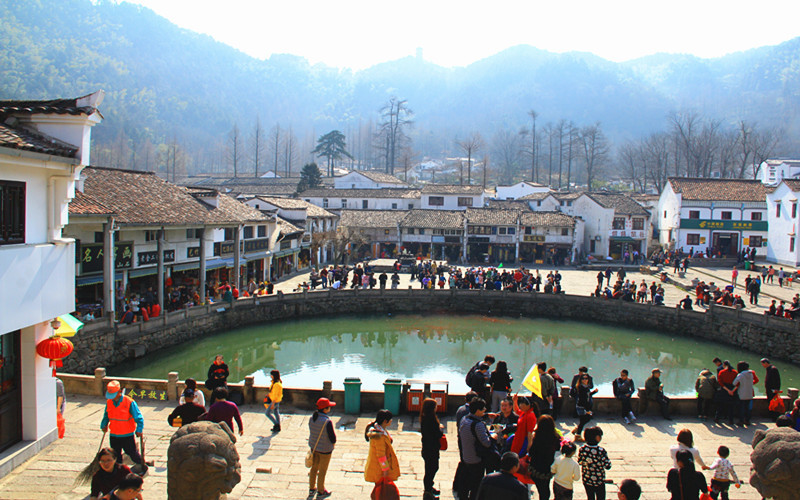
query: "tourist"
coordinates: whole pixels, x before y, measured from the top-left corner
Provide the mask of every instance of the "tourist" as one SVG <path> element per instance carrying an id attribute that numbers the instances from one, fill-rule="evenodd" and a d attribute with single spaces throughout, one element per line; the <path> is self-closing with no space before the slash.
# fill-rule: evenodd
<path id="1" fill-rule="evenodd" d="M 142 496 L 141 493 L 143 489 L 143 480 L 141 476 L 131 473 L 121 480 L 114 490 L 104 497 L 105 500 L 141 500 Z"/>
<path id="2" fill-rule="evenodd" d="M 114 451 L 118 462 L 122 463 L 122 451 L 126 453 L 134 463 L 141 466 L 142 472 L 148 468 L 144 463 L 135 442 L 134 435 L 141 438 L 143 430 L 144 419 L 136 402 L 131 398 L 122 394 L 119 381 L 113 380 L 107 384 L 106 395 L 106 405 L 100 427 L 103 432 L 108 431 L 110 435 L 109 442 L 110 446 Z"/>
<path id="3" fill-rule="evenodd" d="M 132 308 L 128 305 L 125 306 L 125 311 L 120 319 L 120 323 L 121 322 L 128 325 L 132 324 L 135 320 L 135 316 L 131 309 Z"/>
<path id="4" fill-rule="evenodd" d="M 202 414 L 206 411 L 204 407 L 199 405 L 194 402 L 196 392 L 190 388 L 186 388 L 183 392 L 181 397 L 182 403 L 174 409 L 172 413 L 167 417 L 168 425 L 175 427 L 181 427 L 197 421 Z"/>
<path id="5" fill-rule="evenodd" d="M 645 383 L 645 398 L 641 402 L 643 406 L 640 411 L 642 413 L 646 412 L 649 402 L 652 401 L 656 402 L 660 408 L 662 416 L 665 420 L 672 420 L 669 414 L 669 398 L 666 397 L 663 392 L 663 385 L 660 380 L 661 372 L 659 368 L 654 368 L 651 373 L 651 377 L 648 378 Z"/>
<path id="6" fill-rule="evenodd" d="M 521 457 L 526 456 L 531 443 L 537 422 L 536 414 L 529 399 L 527 397 L 515 395 L 512 399 L 514 406 L 514 411 L 519 415 L 516 430 L 511 445 L 511 450 Z"/>
<path id="7" fill-rule="evenodd" d="M 541 397 L 535 393 L 532 393 L 531 398 L 534 404 L 536 404 L 540 410 L 540 413 L 548 414 L 552 411 L 553 403 L 553 395 L 552 395 L 555 385 L 553 378 L 547 373 L 547 365 L 544 361 L 537 363 L 537 370 L 539 375 L 540 383 Z"/>
<path id="8" fill-rule="evenodd" d="M 489 375 L 489 365 L 485 363 L 480 363 L 475 371 L 471 375 L 469 379 L 468 385 L 478 396 L 487 401 L 489 392 L 487 384 L 487 375 Z"/>
<path id="9" fill-rule="evenodd" d="M 625 479 L 620 483 L 619 487 L 618 496 L 618 500 L 639 500 L 642 491 L 641 487 L 635 480 L 631 479 Z"/>
<path id="10" fill-rule="evenodd" d="M 584 432 L 584 439 L 586 444 L 582 446 L 579 452 L 578 462 L 581 467 L 582 473 L 582 480 L 587 496 L 588 500 L 605 500 L 605 471 L 611 468 L 612 464 L 605 449 L 599 446 L 603 433 L 599 427 L 588 427 Z"/>
<path id="11" fill-rule="evenodd" d="M 574 436 L 574 441 L 582 441 L 582 432 L 585 425 L 593 418 L 593 414 L 592 410 L 593 406 L 593 394 L 598 390 L 591 390 L 589 386 L 589 375 L 584 373 L 576 383 L 576 410 L 579 420 L 579 424 L 571 431 Z"/>
<path id="12" fill-rule="evenodd" d="M 715 376 L 707 369 L 703 369 L 696 380 L 695 386 L 697 397 L 697 415 L 699 419 L 704 420 L 708 419 L 712 413 L 713 402 L 719 386 Z"/>
<path id="13" fill-rule="evenodd" d="M 243 435 L 243 425 L 240 413 L 236 404 L 227 400 L 228 396 L 228 390 L 224 387 L 218 387 L 213 391 L 212 398 L 212 403 L 204 419 L 218 423 L 225 422 L 232 433 L 234 431 L 233 420 L 236 420 L 239 430 L 239 436 Z"/>
<path id="14" fill-rule="evenodd" d="M 482 478 L 477 493 L 477 500 L 527 500 L 531 497 L 526 487 L 516 479 L 515 475 L 518 471 L 520 467 L 520 461 L 518 456 L 512 452 L 507 452 L 500 458 L 500 471 L 488 475 Z"/>
<path id="15" fill-rule="evenodd" d="M 706 493 L 708 489 L 706 480 L 703 474 L 695 469 L 694 463 L 692 459 L 692 455 L 689 451 L 683 450 L 678 452 L 676 458 L 677 466 L 669 471 L 667 478 L 667 489 L 671 494 L 671 500 L 698 500 L 701 493 Z"/>
<path id="16" fill-rule="evenodd" d="M 554 500 L 573 500 L 574 482 L 581 480 L 581 469 L 577 462 L 573 458 L 577 450 L 576 444 L 570 442 L 565 442 L 561 444 L 560 453 L 555 458 L 550 470 L 553 475 L 553 492 Z"/>
<path id="17" fill-rule="evenodd" d="M 549 500 L 550 496 L 550 480 L 552 476 L 551 470 L 554 460 L 555 453 L 560 450 L 561 436 L 557 433 L 554 420 L 548 415 L 542 415 L 537 422 L 537 426 L 532 439 L 528 455 L 530 459 L 529 473 L 531 478 L 536 486 L 540 500 Z"/>
<path id="18" fill-rule="evenodd" d="M 790 418 L 791 424 L 790 426 L 796 430 L 796 431 L 800 431 L 800 397 L 794 401 L 793 409 L 784 415 Z"/>
<path id="19" fill-rule="evenodd" d="M 458 434 L 460 454 L 460 461 L 456 472 L 455 489 L 460 500 L 476 500 L 479 486 L 487 468 L 494 468 L 495 464 L 491 464 L 486 458 L 493 449 L 493 437 L 488 430 L 482 420 L 486 412 L 486 402 L 480 398 L 474 398 L 469 405 L 469 414 L 461 422 L 458 428 Z"/>
<path id="20" fill-rule="evenodd" d="M 555 367 L 551 366 L 548 370 L 548 373 L 554 382 L 553 391 L 553 405 L 551 415 L 556 421 L 560 413 L 563 402 L 561 395 L 562 389 L 561 385 L 565 380 L 557 374 Z"/>
<path id="21" fill-rule="evenodd" d="M 400 278 L 397 272 L 394 272 L 391 278 L 391 288 L 393 289 L 397 289 L 399 285 L 400 279 Z"/>
<path id="22" fill-rule="evenodd" d="M 678 308 L 686 310 L 692 310 L 692 301 L 689 295 L 687 294 L 683 300 L 679 301 Z"/>
<path id="23" fill-rule="evenodd" d="M 580 380 L 583 375 L 588 375 L 589 379 L 589 387 L 594 390 L 593 380 L 592 376 L 588 374 L 589 368 L 585 366 L 581 366 L 578 370 L 578 373 L 574 375 L 571 381 L 570 386 L 569 394 L 573 401 L 577 402 L 577 386 Z M 573 417 L 578 418 L 577 410 L 573 410 Z M 599 392 L 596 389 L 593 393 Z"/>
<path id="24" fill-rule="evenodd" d="M 731 282 L 731 285 L 735 288 L 737 284 L 737 280 L 739 272 L 738 271 L 737 266 L 733 266 Z"/>
<path id="25" fill-rule="evenodd" d="M 693 436 L 691 430 L 683 428 L 685 429 L 680 430 L 677 436 L 677 444 L 670 447 L 670 454 L 673 461 L 673 467 L 677 467 L 677 453 L 681 451 L 687 451 L 691 453 L 694 462 L 702 467 L 703 470 L 708 469 L 701 457 L 698 450 L 693 447 Z"/>
<path id="26" fill-rule="evenodd" d="M 229 370 L 227 364 L 225 364 L 223 356 L 219 354 L 215 356 L 214 361 L 209 368 L 207 374 L 207 381 L 205 382 L 205 386 L 208 390 L 212 391 L 218 387 L 225 386 L 227 385 L 227 378 L 229 375 Z M 213 404 L 214 400 L 212 395 L 211 403 Z"/>
<path id="27" fill-rule="evenodd" d="M 433 496 L 438 496 L 440 491 L 434 488 L 434 478 L 439 468 L 440 448 L 441 440 L 444 426 L 440 423 L 436 414 L 437 402 L 431 398 L 426 398 L 422 404 L 420 414 L 420 424 L 422 447 L 422 456 L 425 466 L 425 471 L 423 479 L 424 492 Z"/>
<path id="28" fill-rule="evenodd" d="M 623 421 L 627 424 L 629 424 L 636 419 L 631 406 L 631 398 L 635 391 L 635 384 L 633 379 L 629 378 L 628 370 L 624 369 L 620 372 L 620 376 L 612 382 L 613 391 L 615 398 L 619 400 L 621 405 L 621 413 Z"/>
<path id="29" fill-rule="evenodd" d="M 736 488 L 740 488 L 741 484 L 732 464 L 728 459 L 730 451 L 725 445 L 718 448 L 718 457 L 708 469 L 715 471 L 711 482 L 711 497 L 715 500 L 721 495 L 721 500 L 729 500 L 728 492 L 732 478 L 735 482 Z"/>
<path id="30" fill-rule="evenodd" d="M 738 374 L 733 382 L 733 389 L 728 391 L 733 397 L 735 391 L 739 401 L 739 425 L 751 425 L 752 408 L 754 396 L 754 384 L 757 384 L 759 380 L 754 371 L 750 370 L 747 362 L 742 361 L 737 364 Z"/>
<path id="31" fill-rule="evenodd" d="M 500 412 L 492 419 L 491 423 L 497 435 L 497 441 L 501 451 L 509 451 L 511 447 L 509 436 L 515 434 L 519 417 L 514 411 L 513 400 L 510 396 L 500 402 Z"/>
<path id="32" fill-rule="evenodd" d="M 760 294 L 761 280 L 757 277 L 750 282 L 747 291 L 750 296 L 750 305 L 758 305 L 758 295 Z"/>
<path id="33" fill-rule="evenodd" d="M 365 440 L 369 442 L 369 450 L 366 462 L 364 475 L 366 482 L 378 483 L 384 480 L 396 481 L 400 475 L 399 462 L 392 446 L 393 440 L 386 429 L 391 425 L 393 414 L 388 410 L 383 409 L 378 411 L 376 419 L 367 426 L 364 434 Z"/>
<path id="34" fill-rule="evenodd" d="M 768 358 L 763 358 L 760 360 L 762 367 L 765 367 L 766 373 L 764 383 L 766 397 L 768 404 L 773 398 L 780 390 L 781 386 L 780 373 L 778 369 L 772 364 Z M 773 419 L 777 417 L 777 414 L 770 413 Z"/>
<path id="35" fill-rule="evenodd" d="M 511 390 L 510 386 L 513 378 L 509 372 L 505 361 L 499 361 L 494 371 L 491 373 L 489 382 L 491 390 L 491 411 L 496 412 L 500 411 L 500 402 L 506 398 Z"/>
<path id="36" fill-rule="evenodd" d="M 271 383 L 265 404 L 267 406 L 266 411 L 266 416 L 273 424 L 271 432 L 276 433 L 281 431 L 279 406 L 283 398 L 283 388 L 279 370 L 275 369 L 270 371 Z"/>
<path id="37" fill-rule="evenodd" d="M 317 409 L 311 417 L 308 424 L 309 430 L 308 444 L 312 454 L 312 463 L 309 473 L 309 498 L 328 498 L 332 493 L 325 489 L 325 478 L 335 444 L 337 441 L 332 420 L 328 417 L 332 407 L 337 405 L 326 398 L 319 398 L 316 404 Z"/>
<path id="38" fill-rule="evenodd" d="M 114 490 L 118 485 L 131 471 L 129 467 L 117 460 L 116 452 L 112 448 L 104 447 L 98 451 L 95 461 L 99 464 L 100 468 L 94 474 L 91 481 L 91 491 L 90 495 L 91 499 L 99 499 Z"/>
<path id="39" fill-rule="evenodd" d="M 380 289 L 383 290 L 386 288 L 386 283 L 388 279 L 387 273 L 383 272 L 379 275 L 378 280 L 380 285 Z"/>
<path id="40" fill-rule="evenodd" d="M 729 425 L 734 425 L 733 416 L 736 410 L 736 397 L 733 391 L 733 384 L 738 372 L 733 369 L 729 361 L 725 360 L 722 364 L 722 368 L 718 373 L 717 378 L 720 388 L 717 392 L 717 409 L 715 418 L 715 422 L 719 423 L 721 418 L 727 418 Z"/>
<path id="41" fill-rule="evenodd" d="M 194 403 L 203 407 L 205 407 L 205 397 L 203 391 L 197 388 L 197 381 L 193 378 L 188 378 L 184 381 L 185 389 L 192 389 L 194 392 Z M 182 394 L 179 401 L 180 404 L 184 404 L 185 400 L 183 394 Z"/>

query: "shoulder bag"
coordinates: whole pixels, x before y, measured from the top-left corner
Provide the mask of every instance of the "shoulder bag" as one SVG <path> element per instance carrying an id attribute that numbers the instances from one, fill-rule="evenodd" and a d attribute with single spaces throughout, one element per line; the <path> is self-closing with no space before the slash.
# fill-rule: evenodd
<path id="1" fill-rule="evenodd" d="M 313 453 L 315 452 L 322 434 L 324 431 L 327 423 L 323 424 L 313 449 L 308 451 L 305 460 L 305 466 L 310 469 L 313 465 Z"/>

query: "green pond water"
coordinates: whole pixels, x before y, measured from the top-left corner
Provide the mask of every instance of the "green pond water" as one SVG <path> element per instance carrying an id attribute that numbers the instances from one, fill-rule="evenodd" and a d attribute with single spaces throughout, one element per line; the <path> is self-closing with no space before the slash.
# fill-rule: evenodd
<path id="1" fill-rule="evenodd" d="M 534 362 L 546 361 L 568 382 L 579 366 L 588 366 L 601 395 L 611 395 L 611 382 L 624 367 L 641 387 L 653 367 L 660 366 L 666 393 L 670 395 L 694 395 L 694 382 L 702 367 L 712 368 L 715 355 L 732 362 L 747 361 L 762 380 L 764 374 L 759 354 L 722 345 L 649 331 L 638 331 L 605 325 L 542 319 L 485 317 L 477 315 L 399 315 L 393 316 L 332 317 L 278 322 L 228 331 L 149 354 L 144 358 L 115 367 L 110 373 L 117 376 L 166 379 L 169 371 L 177 371 L 181 379 L 192 376 L 202 383 L 216 354 L 223 354 L 230 369 L 229 382 L 240 382 L 252 374 L 257 385 L 268 385 L 269 370 L 280 369 L 285 387 L 321 388 L 324 380 L 332 380 L 334 389 L 342 389 L 345 377 L 360 377 L 363 390 L 382 390 L 386 378 L 448 380 L 451 393 L 466 393 L 464 377 L 468 369 L 486 354 L 493 354 L 497 360 L 505 360 L 515 379 L 512 389 L 517 390 L 526 372 Z M 800 369 L 789 364 L 773 362 L 781 370 L 782 388 L 799 387 Z M 757 394 L 763 394 L 763 382 L 756 386 Z"/>

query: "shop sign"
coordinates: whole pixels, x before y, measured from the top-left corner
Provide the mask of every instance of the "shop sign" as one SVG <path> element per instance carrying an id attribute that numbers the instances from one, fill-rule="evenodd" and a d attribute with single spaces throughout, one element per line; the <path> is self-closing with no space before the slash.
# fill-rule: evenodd
<path id="1" fill-rule="evenodd" d="M 768 231 L 768 221 L 746 221 L 724 220 L 690 219 L 680 219 L 680 229 L 703 229 L 726 230 L 735 230 Z"/>
<path id="2" fill-rule="evenodd" d="M 644 231 L 633 230 L 629 231 L 625 230 L 613 230 L 609 233 L 611 237 L 629 237 L 635 239 L 644 239 Z"/>
<path id="3" fill-rule="evenodd" d="M 81 244 L 80 253 L 81 270 L 82 274 L 86 274 L 103 271 L 103 243 L 96 244 Z M 133 246 L 133 242 L 120 242 L 114 244 L 115 254 L 115 269 L 128 269 L 132 267 Z"/>
<path id="4" fill-rule="evenodd" d="M 457 236 L 445 236 L 445 243 L 461 243 L 461 237 Z"/>
<path id="5" fill-rule="evenodd" d="M 269 249 L 269 238 L 260 238 L 262 239 L 245 240 L 244 244 L 244 248 L 246 253 L 260 251 Z"/>
<path id="6" fill-rule="evenodd" d="M 220 242 L 214 243 L 214 255 L 216 256 L 225 255 L 229 255 L 234 253 L 234 244 L 231 240 L 226 242 Z"/>
<path id="7" fill-rule="evenodd" d="M 468 241 L 470 242 L 468 243 L 489 243 L 491 238 L 487 237 L 470 237 Z"/>
<path id="8" fill-rule="evenodd" d="M 523 241 L 526 242 L 533 242 L 540 243 L 545 242 L 546 236 L 544 235 L 523 235 Z"/>
<path id="9" fill-rule="evenodd" d="M 443 243 L 446 241 L 445 240 L 444 236 L 441 236 L 435 235 L 431 237 L 431 242 L 434 243 Z"/>
<path id="10" fill-rule="evenodd" d="M 187 250 L 187 258 L 199 258 L 200 254 L 200 248 L 199 246 L 197 247 L 188 247 Z"/>
<path id="11" fill-rule="evenodd" d="M 285 240 L 280 242 L 280 250 L 284 250 L 291 249 L 292 247 L 291 241 L 287 241 Z"/>
<path id="12" fill-rule="evenodd" d="M 138 266 L 144 266 L 152 264 L 157 264 L 158 260 L 158 251 L 149 251 L 147 252 L 139 252 L 137 255 Z M 175 250 L 171 249 L 169 250 L 163 250 L 163 262 L 175 262 Z"/>

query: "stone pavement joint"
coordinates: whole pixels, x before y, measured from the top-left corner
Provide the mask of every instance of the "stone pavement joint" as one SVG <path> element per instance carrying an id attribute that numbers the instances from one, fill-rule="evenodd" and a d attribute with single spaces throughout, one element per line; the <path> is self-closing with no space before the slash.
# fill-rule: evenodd
<path id="1" fill-rule="evenodd" d="M 751 442 L 754 430 L 768 427 L 763 421 L 745 429 L 709 425 L 690 419 L 668 422 L 656 417 L 641 417 L 636 425 L 626 426 L 616 419 L 610 417 L 591 422 L 604 430 L 601 446 L 607 449 L 613 465 L 607 477 L 617 483 L 626 478 L 635 478 L 642 486 L 644 500 L 658 500 L 670 497 L 665 489 L 667 471 L 672 466 L 668 448 L 674 443 L 678 431 L 685 427 L 693 432 L 696 446 L 708 465 L 715 459 L 717 447 L 723 444 L 731 449 L 731 459 L 740 478 L 747 481 L 749 477 Z M 286 413 L 282 433 L 270 434 L 271 424 L 260 406 L 248 405 L 242 408 L 245 433 L 237 442 L 242 468 L 242 480 L 227 497 L 231 499 L 258 498 L 292 500 L 306 499 L 308 488 L 307 470 L 304 465 L 308 435 L 307 425 L 311 410 L 282 408 Z M 0 499 L 44 499 L 71 500 L 86 498 L 90 486 L 73 487 L 74 478 L 92 459 L 102 435 L 99 426 L 104 404 L 102 398 L 69 395 L 66 412 L 66 435 L 0 481 Z M 360 415 L 354 427 L 336 428 L 338 439 L 326 480 L 326 488 L 333 492 L 332 499 L 368 499 L 373 485 L 364 481 L 363 474 L 368 448 L 363 436 L 364 429 L 374 416 Z M 169 402 L 139 402 L 144 417 L 147 458 L 156 462 L 145 478 L 144 499 L 166 499 L 166 463 L 169 440 L 174 430 L 167 425 L 166 417 L 173 407 Z M 422 499 L 422 477 L 424 470 L 417 419 L 405 413 L 394 420 L 391 430 L 402 474 L 397 482 L 402 498 Z M 444 419 L 451 447 L 442 453 L 435 488 L 442 490 L 442 499 L 452 499 L 451 484 L 458 461 L 455 421 L 450 415 Z M 731 490 L 734 500 L 760 499 L 760 495 L 746 483 L 740 490 Z M 567 432 L 575 423 L 571 418 L 558 422 L 562 432 Z M 575 483 L 575 500 L 586 499 L 582 485 Z M 616 486 L 608 485 L 608 498 L 615 498 Z M 257 468 L 271 468 L 273 473 L 256 473 Z M 334 423 L 343 416 L 333 412 Z M 346 415 L 342 420 L 355 418 Z"/>

